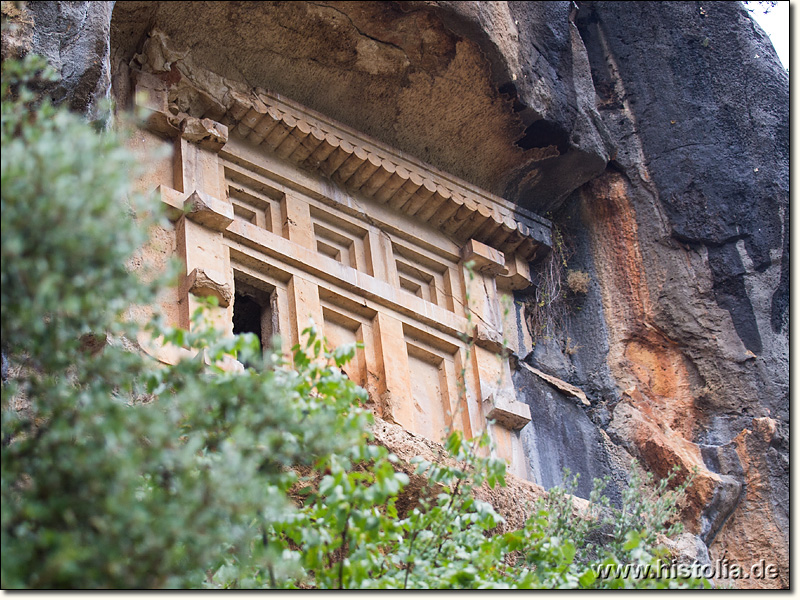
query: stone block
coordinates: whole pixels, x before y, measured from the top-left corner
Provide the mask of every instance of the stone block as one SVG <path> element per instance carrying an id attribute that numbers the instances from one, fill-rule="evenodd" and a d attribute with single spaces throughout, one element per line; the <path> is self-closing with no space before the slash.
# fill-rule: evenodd
<path id="1" fill-rule="evenodd" d="M 185 291 L 200 297 L 211 296 L 216 297 L 219 302 L 219 306 L 225 308 L 230 305 L 233 295 L 232 287 L 225 280 L 224 276 L 215 270 L 199 268 L 195 268 L 186 278 L 184 285 Z"/>
<path id="2" fill-rule="evenodd" d="M 180 131 L 176 123 L 176 118 L 168 112 L 168 91 L 165 83 L 158 77 L 150 73 L 134 70 L 134 101 L 136 106 L 148 112 L 145 121 L 146 128 L 156 133 L 170 137 L 177 135 Z"/>
<path id="3" fill-rule="evenodd" d="M 505 349 L 503 333 L 497 329 L 479 322 L 475 325 L 473 338 L 476 345 L 492 353 L 499 355 L 504 354 Z"/>
<path id="4" fill-rule="evenodd" d="M 591 404 L 584 392 L 581 389 L 558 378 L 543 372 L 523 362 L 518 363 L 528 371 L 548 383 L 562 392 L 577 399 L 585 406 L 590 406 Z"/>
<path id="5" fill-rule="evenodd" d="M 171 221 L 177 221 L 184 213 L 184 208 L 185 194 L 169 187 L 164 185 L 159 185 L 156 190 L 160 200 L 165 206 L 167 218 Z"/>
<path id="6" fill-rule="evenodd" d="M 223 180 L 221 178 L 219 158 L 217 151 L 202 147 L 198 144 L 179 136 L 175 140 L 175 150 L 173 154 L 173 188 L 188 194 L 195 190 L 199 191 L 216 198 L 225 198 L 226 194 Z"/>
<path id="7" fill-rule="evenodd" d="M 207 118 L 200 119 L 193 117 L 185 117 L 181 122 L 181 137 L 190 142 L 197 144 L 202 148 L 217 152 L 227 143 L 228 137 L 228 130 L 227 126 Z"/>
<path id="8" fill-rule="evenodd" d="M 497 277 L 497 285 L 502 288 L 512 290 L 521 290 L 530 286 L 532 282 L 531 278 L 529 265 L 527 261 L 515 255 L 506 256 L 504 270 L 499 273 Z"/>
<path id="9" fill-rule="evenodd" d="M 465 262 L 473 261 L 473 268 L 476 272 L 483 273 L 490 275 L 497 275 L 503 272 L 505 268 L 505 258 L 502 252 L 472 238 L 462 249 L 462 257 Z"/>
<path id="10" fill-rule="evenodd" d="M 184 202 L 184 210 L 187 218 L 210 229 L 222 232 L 233 222 L 234 218 L 233 207 L 229 202 L 224 202 L 218 199 L 198 191 L 194 191 Z"/>
<path id="11" fill-rule="evenodd" d="M 320 302 L 318 285 L 312 281 L 296 275 L 291 278 L 288 287 L 288 292 L 290 304 L 290 318 L 292 330 L 292 344 L 306 344 L 302 332 L 313 323 L 321 336 L 324 319 Z"/>
<path id="12" fill-rule="evenodd" d="M 531 415 L 529 406 L 523 402 L 519 402 L 509 395 L 498 393 L 496 394 L 491 394 L 484 400 L 484 410 L 486 418 L 496 421 L 500 425 L 512 431 L 520 430 L 531 421 Z"/>

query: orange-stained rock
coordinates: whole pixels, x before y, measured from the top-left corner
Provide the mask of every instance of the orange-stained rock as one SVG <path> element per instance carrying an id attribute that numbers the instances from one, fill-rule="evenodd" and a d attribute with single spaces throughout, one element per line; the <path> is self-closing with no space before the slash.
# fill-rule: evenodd
<path id="1" fill-rule="evenodd" d="M 723 387 L 707 384 L 719 375 L 720 359 L 710 364 L 707 355 L 730 353 L 728 340 L 710 338 L 706 342 L 710 347 L 699 363 L 696 349 L 668 336 L 663 327 L 665 307 L 651 298 L 666 265 L 654 261 L 657 246 L 647 243 L 653 231 L 642 232 L 631 186 L 620 173 L 610 171 L 586 186 L 583 192 L 584 217 L 590 225 L 594 264 L 597 271 L 604 315 L 609 334 L 608 366 L 622 392 L 622 401 L 612 408 L 607 432 L 660 478 L 666 475 L 674 465 L 680 468 L 679 482 L 691 471 L 697 471 L 681 514 L 688 530 L 699 535 L 708 544 L 712 560 L 723 556 L 747 569 L 761 558 L 776 565 L 782 574 L 778 580 L 740 580 L 732 583 L 738 587 L 784 587 L 788 581 L 788 538 L 781 524 L 781 510 L 772 504 L 786 492 L 772 489 L 771 461 L 786 461 L 779 452 L 769 449 L 776 423 L 767 417 L 754 419 L 752 429 L 745 429 L 733 441 L 709 445 L 704 440 L 712 424 L 713 406 L 724 406 L 733 399 L 717 400 Z M 725 464 L 717 464 L 721 455 Z"/>
<path id="2" fill-rule="evenodd" d="M 789 553 L 787 547 L 775 542 L 786 537 L 788 523 L 781 523 L 777 518 L 772 499 L 778 494 L 772 488 L 768 474 L 775 469 L 788 469 L 788 462 L 783 462 L 777 451 L 770 452 L 770 446 L 775 439 L 776 422 L 768 417 L 753 419 L 751 428 L 743 430 L 733 441 L 744 472 L 744 487 L 740 510 L 734 512 L 710 549 L 712 561 L 724 556 L 733 562 L 750 565 L 761 559 L 778 567 L 778 580 L 762 579 L 743 579 L 738 582 L 739 588 L 789 587 Z"/>

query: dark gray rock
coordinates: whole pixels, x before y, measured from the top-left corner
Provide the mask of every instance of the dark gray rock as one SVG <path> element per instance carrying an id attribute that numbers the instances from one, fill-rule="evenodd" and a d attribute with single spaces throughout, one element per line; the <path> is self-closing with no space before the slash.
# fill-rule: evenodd
<path id="1" fill-rule="evenodd" d="M 718 445 L 720 446 L 700 444 L 702 458 L 705 464 L 711 471 L 721 475 L 721 482 L 715 491 L 712 500 L 706 507 L 701 516 L 700 531 L 700 537 L 706 545 L 711 545 L 714 539 L 738 505 L 743 491 L 744 471 L 733 444 Z"/>
<path id="2" fill-rule="evenodd" d="M 727 414 L 720 438 L 730 439 L 745 427 L 752 416 L 771 415 L 788 419 L 788 284 L 789 280 L 788 111 L 788 77 L 767 37 L 739 2 L 698 3 L 694 2 L 636 3 L 584 2 L 576 20 L 587 48 L 598 96 L 599 111 L 620 148 L 614 162 L 629 176 L 647 270 L 663 282 L 658 288 L 657 323 L 684 348 L 706 383 L 721 391 L 704 406 L 716 416 Z M 708 271 L 683 268 L 685 251 L 698 254 Z M 749 355 L 736 349 L 729 333 L 731 329 Z M 707 301 L 712 300 L 731 320 L 721 319 Z M 707 299 L 703 282 L 705 276 L 711 279 L 711 297 Z M 658 220 L 666 218 L 666 238 Z"/>
<path id="3" fill-rule="evenodd" d="M 614 109 L 624 103 L 633 116 L 646 165 L 669 221 L 673 238 L 688 245 L 707 245 L 717 301 L 730 315 L 745 346 L 758 355 L 762 348 L 757 321 L 745 289 L 744 272 L 735 244 L 741 239 L 756 272 L 764 272 L 772 263 L 788 263 L 788 217 L 789 101 L 788 74 L 782 67 L 768 38 L 739 2 L 675 2 L 655 3 L 582 2 L 577 22 L 587 46 L 602 107 Z M 788 295 L 788 274 L 782 270 L 781 282 L 773 294 L 770 322 L 777 332 L 783 327 Z M 625 88 L 623 97 L 609 68 L 609 52 Z"/>
<path id="4" fill-rule="evenodd" d="M 74 110 L 86 113 L 93 113 L 99 100 L 107 98 L 110 88 L 110 65 L 109 60 L 111 15 L 115 3 L 100 1 L 54 2 L 27 2 L 26 7 L 34 21 L 30 51 L 44 56 L 60 75 L 62 80 L 50 92 L 57 103 L 65 102 Z"/>
<path id="5" fill-rule="evenodd" d="M 614 505 L 619 505 L 621 498 L 621 489 L 625 487 L 632 458 L 625 451 L 611 443 L 607 435 L 592 422 L 583 406 L 576 399 L 564 394 L 523 368 L 514 373 L 514 381 L 519 401 L 527 403 L 531 411 L 531 422 L 521 430 L 521 436 L 528 458 L 528 468 L 534 481 L 546 488 L 564 485 L 564 470 L 568 469 L 571 474 L 579 476 L 576 494 L 587 499 L 592 491 L 594 478 L 609 478 L 605 493 Z"/>
<path id="6" fill-rule="evenodd" d="M 744 561 L 766 552 L 780 563 L 788 545 L 787 529 L 772 529 L 770 543 L 753 530 L 765 525 L 742 525 L 763 512 L 774 524 L 785 523 L 788 490 L 786 484 L 787 449 L 781 445 L 789 413 L 788 378 L 789 200 L 788 77 L 766 36 L 739 2 L 582 2 L 576 19 L 591 63 L 599 111 L 619 150 L 611 164 L 626 175 L 627 193 L 636 218 L 638 244 L 652 306 L 645 319 L 679 347 L 696 393 L 693 409 L 699 416 L 692 442 L 700 444 L 706 467 L 724 477 L 701 514 L 701 534 L 713 552 L 725 550 Z M 778 432 L 766 454 L 752 440 L 753 416 L 774 418 Z M 737 453 L 758 468 L 764 479 L 758 479 L 738 465 Z M 596 342 L 596 329 L 574 334 L 584 346 Z M 733 530 L 725 524 L 737 519 Z M 742 454 L 745 442 L 751 455 Z"/>

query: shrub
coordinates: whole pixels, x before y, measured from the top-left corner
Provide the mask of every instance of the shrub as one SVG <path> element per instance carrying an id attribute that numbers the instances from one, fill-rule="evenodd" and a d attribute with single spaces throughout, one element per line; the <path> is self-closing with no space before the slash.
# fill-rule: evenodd
<path id="1" fill-rule="evenodd" d="M 567 286 L 574 294 L 584 294 L 588 293 L 590 278 L 588 272 L 577 270 L 567 270 Z"/>

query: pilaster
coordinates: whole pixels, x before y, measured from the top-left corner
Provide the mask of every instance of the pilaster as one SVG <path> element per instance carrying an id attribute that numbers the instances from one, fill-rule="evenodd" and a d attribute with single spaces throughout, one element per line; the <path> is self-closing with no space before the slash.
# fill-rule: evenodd
<path id="1" fill-rule="evenodd" d="M 401 322 L 395 318 L 379 312 L 375 318 L 376 360 L 380 364 L 383 378 L 377 387 L 380 396 L 384 418 L 398 424 L 410 431 L 414 431 L 414 422 L 413 399 L 408 378 L 408 357 L 405 337 Z"/>
<path id="2" fill-rule="evenodd" d="M 473 367 L 477 374 L 482 418 L 496 422 L 493 427 L 497 444 L 498 453 L 511 462 L 514 457 L 514 432 L 522 428 L 531 420 L 529 407 L 516 399 L 516 394 L 511 377 L 511 370 L 508 357 L 507 344 L 504 338 L 504 317 L 497 286 L 497 276 L 507 272 L 506 259 L 503 253 L 472 238 L 462 249 L 462 262 L 465 266 L 466 306 L 472 320 L 474 346 L 472 355 Z M 471 269 L 466 268 L 467 263 L 472 265 Z M 507 432 L 499 431 L 498 426 Z"/>
<path id="3" fill-rule="evenodd" d="M 317 328 L 318 335 L 322 335 L 323 316 L 318 286 L 302 277 L 295 275 L 291 279 L 288 286 L 289 308 L 289 317 L 292 340 L 292 345 L 305 343 L 302 332 L 313 322 Z"/>

